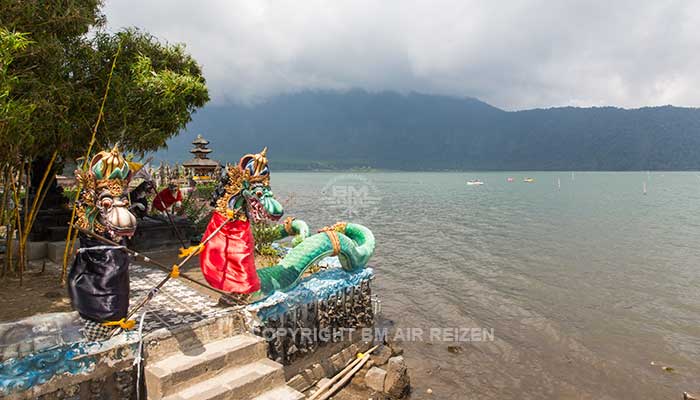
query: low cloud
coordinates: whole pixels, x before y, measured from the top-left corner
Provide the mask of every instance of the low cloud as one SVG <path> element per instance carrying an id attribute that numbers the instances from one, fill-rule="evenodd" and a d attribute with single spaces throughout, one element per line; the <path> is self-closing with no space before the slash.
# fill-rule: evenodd
<path id="1" fill-rule="evenodd" d="M 255 102 L 280 93 L 311 89 L 338 89 L 361 88 L 372 91 L 389 90 L 475 97 L 508 110 L 538 107 L 612 105 L 627 107 L 668 104 L 700 107 L 700 96 L 695 92 L 700 85 L 700 2 L 659 0 L 643 1 L 546 1 L 540 0 L 482 1 L 470 0 L 394 1 L 342 0 L 326 1 L 218 0 L 195 2 L 180 0 L 107 0 L 105 10 L 111 31 L 128 26 L 137 26 L 168 42 L 183 42 L 203 67 L 214 102 Z"/>

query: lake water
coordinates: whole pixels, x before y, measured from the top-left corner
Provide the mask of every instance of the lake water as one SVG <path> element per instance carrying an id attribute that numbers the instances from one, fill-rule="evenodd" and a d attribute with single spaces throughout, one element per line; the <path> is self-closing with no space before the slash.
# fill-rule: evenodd
<path id="1" fill-rule="evenodd" d="M 700 392 L 700 177 L 698 173 L 639 172 L 629 173 L 540 172 L 484 173 L 272 173 L 272 188 L 285 205 L 287 214 L 306 220 L 314 230 L 342 219 L 362 223 L 374 230 L 378 245 L 372 264 L 377 272 L 375 287 L 383 302 L 382 314 L 400 328 L 493 328 L 494 341 L 455 342 L 420 340 L 404 343 L 414 386 L 413 399 L 680 399 L 682 391 Z M 484 186 L 466 186 L 467 179 L 483 179 Z M 448 352 L 447 346 L 461 345 L 462 353 Z M 525 176 L 537 179 L 535 183 L 523 183 Z M 664 371 L 661 366 L 672 366 L 673 372 Z M 645 181 L 649 193 L 642 195 Z"/>

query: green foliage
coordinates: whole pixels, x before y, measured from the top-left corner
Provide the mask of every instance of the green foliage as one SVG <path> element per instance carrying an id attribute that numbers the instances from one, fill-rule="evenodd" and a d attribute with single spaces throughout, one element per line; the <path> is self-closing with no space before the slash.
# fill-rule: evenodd
<path id="1" fill-rule="evenodd" d="M 183 199 L 182 206 L 182 210 L 179 214 L 187 216 L 188 220 L 193 223 L 197 232 L 203 232 L 206 228 L 212 209 L 208 204 L 208 201 L 202 201 L 197 194 L 197 191 L 192 191 Z"/>
<path id="2" fill-rule="evenodd" d="M 201 183 L 196 185 L 196 194 L 199 199 L 207 201 L 210 201 L 214 192 L 216 188 L 216 184 L 212 183 Z"/>
<path id="3" fill-rule="evenodd" d="M 64 186 L 63 190 L 62 195 L 67 199 L 69 204 L 72 206 L 72 204 L 75 200 L 77 191 L 77 187 L 73 187 L 65 188 Z"/>
<path id="4" fill-rule="evenodd" d="M 103 57 L 115 53 L 121 45 L 121 51 L 113 79 L 112 95 L 108 98 L 107 109 L 105 113 L 105 129 L 97 134 L 105 144 L 119 141 L 122 148 L 141 153 L 156 150 L 165 145 L 166 140 L 180 132 L 191 119 L 191 114 L 209 100 L 207 88 L 199 65 L 185 51 L 184 45 L 161 44 L 152 36 L 139 30 L 129 29 L 114 35 L 99 33 L 94 40 L 98 56 Z"/>
<path id="5" fill-rule="evenodd" d="M 188 193 L 183 200 L 181 214 L 187 216 L 190 221 L 194 224 L 197 232 L 202 232 L 205 230 L 211 215 L 213 209 L 210 205 L 211 195 L 214 189 L 214 184 L 198 184 L 194 190 Z"/>
<path id="6" fill-rule="evenodd" d="M 80 62 L 89 46 L 83 38 L 91 28 L 98 28 L 105 22 L 99 11 L 100 2 L 96 0 L 53 2 L 37 0 L 2 0 L 0 8 L 0 26 L 11 32 L 26 32 L 26 38 L 32 41 L 29 50 L 11 64 L 8 72 L 17 77 L 10 99 L 27 102 L 34 110 L 25 122 L 26 129 L 21 132 L 12 131 L 9 136 L 20 132 L 22 139 L 15 153 L 26 160 L 50 155 L 58 144 L 69 144 L 74 135 L 89 134 L 91 124 L 97 114 L 97 104 L 101 95 L 86 90 L 87 82 L 83 71 L 84 63 Z M 7 143 L 1 143 L 4 149 Z"/>
<path id="7" fill-rule="evenodd" d="M 273 257 L 277 256 L 277 251 L 272 247 L 272 243 L 279 238 L 278 229 L 276 225 L 264 221 L 257 224 L 252 225 L 252 231 L 255 243 L 255 251 L 262 256 Z"/>
<path id="8" fill-rule="evenodd" d="M 9 69 L 11 65 L 17 56 L 21 56 L 31 43 L 26 34 L 11 32 L 0 27 L 0 143 L 5 146 L 1 156 L 3 163 L 12 162 L 16 154 L 13 150 L 18 148 L 25 139 L 25 135 L 28 133 L 27 124 L 35 107 L 28 100 L 14 95 L 13 91 L 20 78 Z"/>
<path id="9" fill-rule="evenodd" d="M 89 147 L 93 153 L 118 143 L 123 150 L 140 154 L 165 146 L 166 140 L 179 132 L 190 119 L 191 112 L 208 102 L 208 92 L 199 66 L 185 51 L 182 45 L 163 44 L 151 35 L 132 29 L 113 34 L 104 31 L 105 19 L 100 10 L 102 0 L 0 0 L 0 150 L 0 178 L 4 187 L 20 187 L 30 181 L 36 195 L 31 205 L 26 196 L 21 217 L 16 210 L 12 219 L 22 231 L 18 250 L 22 254 L 38 210 L 57 169 L 67 160 L 83 157 Z M 3 194 L 0 215 L 5 215 L 10 196 Z M 25 260 L 23 254 L 19 269 L 20 283 Z M 91 142 L 96 128 L 95 145 Z M 15 204 L 20 200 L 14 195 Z"/>
<path id="10" fill-rule="evenodd" d="M 30 50 L 10 64 L 3 62 L 6 73 L 15 78 L 8 100 L 27 102 L 34 110 L 25 122 L 27 129 L 19 150 L 27 160 L 50 155 L 60 143 L 59 158 L 76 158 L 83 155 L 89 142 L 115 55 L 119 54 L 104 112 L 104 120 L 97 133 L 97 150 L 119 142 L 123 150 L 141 153 L 154 150 L 165 145 L 166 140 L 181 130 L 190 119 L 190 114 L 208 101 L 208 92 L 199 66 L 185 51 L 182 45 L 163 44 L 149 34 L 132 29 L 112 34 L 103 30 L 105 19 L 100 10 L 102 1 L 96 0 L 49 2 L 41 0 L 1 0 L 0 25 L 7 32 L 28 32 L 21 39 L 31 40 Z M 0 49 L 0 57 L 4 57 L 5 51 Z"/>

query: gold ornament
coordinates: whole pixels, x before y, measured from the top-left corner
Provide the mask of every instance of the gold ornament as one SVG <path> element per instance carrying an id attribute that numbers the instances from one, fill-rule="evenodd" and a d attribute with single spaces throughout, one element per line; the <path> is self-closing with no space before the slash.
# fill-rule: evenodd
<path id="1" fill-rule="evenodd" d="M 244 179 L 252 183 L 261 183 L 268 187 L 270 177 L 268 165 L 268 161 L 266 157 L 267 147 L 265 147 L 259 154 L 247 154 L 242 157 L 239 162 L 239 167 L 242 172 L 243 170 Z M 250 171 L 246 166 L 252 161 L 253 163 L 253 171 Z"/>
<path id="2" fill-rule="evenodd" d="M 229 216 L 229 211 L 234 211 L 233 219 L 240 219 L 240 214 L 245 214 L 228 209 L 228 203 L 231 198 L 232 197 L 240 192 L 242 188 L 243 174 L 240 169 L 234 166 L 228 165 L 227 170 L 228 184 L 226 185 L 224 194 L 217 199 L 216 206 L 216 211 L 225 216 Z"/>

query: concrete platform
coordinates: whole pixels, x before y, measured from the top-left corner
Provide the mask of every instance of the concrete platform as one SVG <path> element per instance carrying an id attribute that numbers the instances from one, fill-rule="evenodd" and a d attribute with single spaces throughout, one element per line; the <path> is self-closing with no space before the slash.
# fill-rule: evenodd
<path id="1" fill-rule="evenodd" d="M 63 261 L 63 257 L 66 244 L 65 241 L 55 241 L 53 242 L 48 242 L 47 247 L 46 258 L 53 262 L 57 264 L 62 265 Z M 77 240 L 73 247 L 69 253 L 69 263 L 73 258 L 77 244 Z"/>
<path id="2" fill-rule="evenodd" d="M 44 241 L 28 241 L 26 247 L 27 261 L 43 260 L 47 255 L 47 246 L 48 242 Z M 17 259 L 19 242 L 16 240 L 13 241 L 12 250 L 13 257 L 15 260 Z"/>

